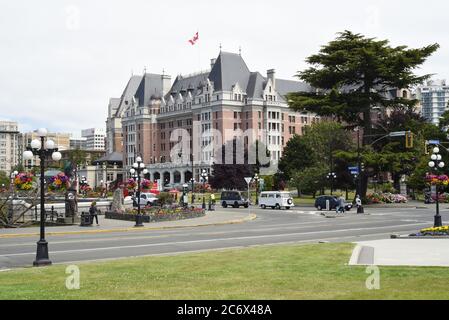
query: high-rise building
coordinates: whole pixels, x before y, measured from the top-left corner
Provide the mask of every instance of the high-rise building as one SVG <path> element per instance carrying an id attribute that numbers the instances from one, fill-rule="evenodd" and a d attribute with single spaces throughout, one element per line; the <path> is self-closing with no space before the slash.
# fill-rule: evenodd
<path id="1" fill-rule="evenodd" d="M 220 52 L 218 59 L 211 59 L 211 70 L 177 77 L 171 86 L 169 75 L 146 73 L 142 76 L 132 76 L 121 97 L 110 99 L 107 123 L 108 141 L 108 151 L 123 152 L 123 163 L 126 173 L 136 160 L 137 156 L 141 156 L 147 165 L 152 180 L 161 179 L 165 182 L 178 183 L 187 182 L 193 177 L 200 182 L 200 173 L 204 168 L 209 172 L 220 147 L 230 141 L 241 139 L 246 146 L 257 141 L 264 142 L 274 164 L 281 158 L 283 149 L 289 139 L 296 134 L 302 134 L 304 127 L 312 124 L 320 119 L 315 114 L 296 112 L 289 108 L 286 97 L 288 93 L 301 91 L 310 92 L 314 89 L 304 82 L 277 79 L 275 69 L 269 69 L 264 76 L 260 72 L 251 72 L 240 54 Z M 190 146 L 176 150 L 178 135 L 179 129 L 189 134 Z M 250 141 L 244 132 L 250 131 L 254 134 Z M 194 163 L 190 160 L 193 155 Z"/>
<path id="2" fill-rule="evenodd" d="M 36 157 L 32 160 L 26 161 L 22 160 L 21 156 L 28 146 L 30 146 L 32 140 L 36 139 L 40 140 L 40 138 L 36 131 L 32 132 L 24 133 L 19 133 L 19 148 L 20 162 L 25 166 L 39 166 L 40 162 L 39 157 Z M 48 133 L 46 138 L 55 142 L 55 146 L 61 151 L 70 149 L 70 143 L 71 133 Z"/>
<path id="3" fill-rule="evenodd" d="M 8 176 L 19 163 L 19 149 L 18 145 L 19 141 L 18 137 L 19 135 L 18 126 L 17 122 L 7 121 L 0 121 L 0 171 L 5 172 Z"/>
<path id="4" fill-rule="evenodd" d="M 420 104 L 422 116 L 430 122 L 436 125 L 439 124 L 441 115 L 448 110 L 449 96 L 449 86 L 446 85 L 446 80 L 434 80 L 432 81 L 428 81 L 426 85 L 418 87 L 416 91 L 417 97 L 420 100 L 421 104 Z"/>
<path id="5" fill-rule="evenodd" d="M 105 129 L 101 128 L 92 128 L 88 129 L 82 130 L 81 135 L 84 138 L 86 138 L 86 149 L 89 150 L 100 150 L 102 151 L 106 149 L 105 147 L 106 141 L 106 133 Z"/>

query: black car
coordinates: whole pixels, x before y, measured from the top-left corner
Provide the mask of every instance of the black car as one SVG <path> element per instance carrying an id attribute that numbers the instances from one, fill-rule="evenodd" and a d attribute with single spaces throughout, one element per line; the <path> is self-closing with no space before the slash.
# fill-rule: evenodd
<path id="1" fill-rule="evenodd" d="M 327 206 L 327 201 L 329 201 L 329 210 L 333 210 L 337 209 L 338 201 L 337 197 L 331 196 L 319 196 L 315 201 L 315 208 L 319 210 L 319 211 L 324 210 L 326 210 Z M 350 211 L 352 209 L 353 205 L 350 203 L 346 203 L 345 208 L 346 211 Z"/>
<path id="2" fill-rule="evenodd" d="M 221 203 L 223 208 L 228 208 L 226 207 L 231 206 L 235 208 L 239 208 L 241 206 L 248 208 L 249 207 L 249 203 L 247 199 L 245 199 L 239 191 L 223 191 L 221 194 Z"/>

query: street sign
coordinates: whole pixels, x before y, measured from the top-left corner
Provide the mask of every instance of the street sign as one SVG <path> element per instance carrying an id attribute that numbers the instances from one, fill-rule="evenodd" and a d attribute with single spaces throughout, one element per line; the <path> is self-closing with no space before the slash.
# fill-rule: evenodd
<path id="1" fill-rule="evenodd" d="M 351 171 L 351 174 L 353 175 L 357 175 L 360 173 L 357 171 Z"/>
<path id="2" fill-rule="evenodd" d="M 405 131 L 400 131 L 396 132 L 393 132 L 389 133 L 389 137 L 402 137 L 406 135 L 408 133 Z"/>
<path id="3" fill-rule="evenodd" d="M 348 167 L 348 170 L 351 171 L 357 171 L 358 173 L 359 168 L 357 167 Z"/>
<path id="4" fill-rule="evenodd" d="M 429 140 L 428 143 L 430 145 L 440 145 L 440 140 Z"/>
<path id="5" fill-rule="evenodd" d="M 247 184 L 249 185 L 252 180 L 252 178 L 250 177 L 246 177 L 244 178 Z"/>

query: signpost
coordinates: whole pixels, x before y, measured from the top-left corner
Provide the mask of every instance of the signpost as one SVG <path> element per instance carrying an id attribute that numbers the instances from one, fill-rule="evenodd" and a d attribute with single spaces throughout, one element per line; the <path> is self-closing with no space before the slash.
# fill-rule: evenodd
<path id="1" fill-rule="evenodd" d="M 248 203 L 250 200 L 250 184 L 252 180 L 252 177 L 246 177 L 244 178 L 247 184 L 248 190 Z"/>

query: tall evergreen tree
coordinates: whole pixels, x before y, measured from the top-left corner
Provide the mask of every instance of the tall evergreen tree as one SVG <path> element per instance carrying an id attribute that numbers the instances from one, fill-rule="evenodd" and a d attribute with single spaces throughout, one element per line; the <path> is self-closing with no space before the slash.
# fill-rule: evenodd
<path id="1" fill-rule="evenodd" d="M 416 49 L 412 49 L 405 46 L 391 47 L 388 40 L 378 40 L 374 38 L 368 38 L 360 34 L 355 34 L 349 31 L 339 33 L 337 38 L 321 48 L 320 53 L 310 56 L 306 61 L 312 66 L 297 75 L 300 79 L 307 82 L 317 90 L 312 93 L 299 92 L 290 94 L 288 98 L 290 107 L 299 111 L 310 111 L 322 116 L 328 116 L 354 126 L 359 126 L 363 128 L 363 144 L 371 144 L 372 122 L 371 113 L 374 107 L 396 108 L 407 109 L 411 108 L 416 104 L 416 100 L 409 100 L 402 97 L 391 98 L 389 93 L 397 89 L 408 88 L 420 84 L 431 76 L 429 75 L 418 76 L 413 71 L 422 65 L 439 47 L 438 43 Z M 367 181 L 366 175 L 362 181 L 362 196 L 366 195 Z"/>

